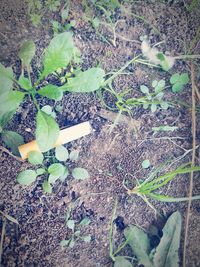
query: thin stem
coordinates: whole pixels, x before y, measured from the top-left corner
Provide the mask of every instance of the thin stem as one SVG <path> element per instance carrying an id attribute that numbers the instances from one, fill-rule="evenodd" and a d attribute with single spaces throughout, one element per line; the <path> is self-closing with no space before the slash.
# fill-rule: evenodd
<path id="1" fill-rule="evenodd" d="M 116 198 L 115 202 L 112 215 L 110 224 L 109 237 L 109 255 L 114 262 L 115 260 L 115 258 L 113 252 L 113 223 L 116 212 L 117 206 L 117 200 Z"/>
<path id="2" fill-rule="evenodd" d="M 3 247 L 3 243 L 5 234 L 6 224 L 6 220 L 7 219 L 3 218 L 3 223 L 1 236 L 0 247 L 0 266 L 2 262 Z"/>
<path id="3" fill-rule="evenodd" d="M 189 59 L 187 60 L 192 59 L 199 59 L 200 57 L 200 55 L 178 55 L 180 56 L 175 56 L 174 59 L 182 59 L 184 60 Z"/>

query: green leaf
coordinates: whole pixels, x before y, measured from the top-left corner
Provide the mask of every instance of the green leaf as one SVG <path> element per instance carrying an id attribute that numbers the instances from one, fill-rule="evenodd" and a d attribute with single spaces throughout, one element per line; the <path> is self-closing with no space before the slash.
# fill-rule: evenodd
<path id="1" fill-rule="evenodd" d="M 125 257 L 121 256 L 116 256 L 118 257 L 115 257 L 114 267 L 133 267 L 133 266 Z"/>
<path id="2" fill-rule="evenodd" d="M 152 87 L 156 87 L 158 85 L 158 81 L 157 80 L 153 80 L 152 83 Z"/>
<path id="3" fill-rule="evenodd" d="M 89 178 L 89 174 L 87 170 L 83 168 L 77 167 L 79 168 L 74 168 L 72 171 L 72 176 L 76 179 L 80 180 L 84 180 Z"/>
<path id="4" fill-rule="evenodd" d="M 91 242 L 91 235 L 86 235 L 88 236 L 82 236 L 81 239 L 85 242 L 87 243 Z"/>
<path id="5" fill-rule="evenodd" d="M 155 104 L 151 104 L 151 111 L 152 113 L 156 112 L 157 108 L 157 105 Z"/>
<path id="6" fill-rule="evenodd" d="M 175 83 L 172 87 L 172 90 L 174 93 L 181 92 L 183 88 L 183 84 L 179 83 Z"/>
<path id="7" fill-rule="evenodd" d="M 49 74 L 55 71 L 59 68 L 62 68 L 67 67 L 70 62 L 73 58 L 73 53 L 74 45 L 71 33 L 67 32 L 57 34 L 51 41 L 45 53 L 44 60 L 44 69 L 42 73 L 41 78 L 43 78 Z"/>
<path id="8" fill-rule="evenodd" d="M 95 18 L 91 20 L 92 26 L 95 28 L 93 29 L 98 29 L 99 25 L 100 25 L 100 21 L 98 17 L 95 17 Z"/>
<path id="9" fill-rule="evenodd" d="M 50 174 L 49 177 L 48 181 L 50 182 L 48 183 L 54 183 L 58 178 L 63 176 L 64 175 L 65 167 L 60 163 L 53 163 L 55 164 L 51 164 L 48 169 L 48 173 Z"/>
<path id="10" fill-rule="evenodd" d="M 74 231 L 75 225 L 75 221 L 73 220 L 68 220 L 67 223 L 67 227 L 73 231 Z"/>
<path id="11" fill-rule="evenodd" d="M 156 127 L 152 127 L 152 131 L 156 132 L 163 131 L 171 131 L 172 132 L 178 129 L 178 127 L 174 126 L 163 125 Z"/>
<path id="12" fill-rule="evenodd" d="M 11 149 L 12 153 L 15 155 L 19 155 L 19 153 L 18 146 L 23 144 L 24 142 L 24 141 L 23 137 L 19 134 L 15 132 L 11 131 L 3 131 L 1 135 L 3 141 L 8 148 Z"/>
<path id="13" fill-rule="evenodd" d="M 43 168 L 38 168 L 36 171 L 37 175 L 41 175 L 45 173 L 47 171 Z"/>
<path id="14" fill-rule="evenodd" d="M 31 83 L 31 81 L 27 78 L 21 75 L 18 81 L 18 83 L 21 87 L 22 88 L 26 90 L 30 90 L 32 88 Z"/>
<path id="15" fill-rule="evenodd" d="M 179 73 L 176 73 L 172 75 L 170 79 L 170 83 L 173 84 L 177 83 L 178 82 L 180 77 Z"/>
<path id="16" fill-rule="evenodd" d="M 142 168 L 145 169 L 149 168 L 151 164 L 150 163 L 149 159 L 147 159 L 143 161 L 142 164 Z"/>
<path id="17" fill-rule="evenodd" d="M 52 107 L 50 105 L 46 105 L 42 107 L 41 110 L 47 114 L 50 115 L 52 114 Z"/>
<path id="18" fill-rule="evenodd" d="M 63 96 L 63 92 L 60 88 L 60 87 L 50 84 L 48 85 L 44 87 L 43 87 L 37 91 L 38 94 L 49 98 L 49 99 L 53 99 L 54 100 L 59 101 L 61 100 Z"/>
<path id="19" fill-rule="evenodd" d="M 44 159 L 44 157 L 42 153 L 38 151 L 32 151 L 28 153 L 28 159 L 29 163 L 34 164 L 32 165 L 42 164 L 42 163 Z"/>
<path id="20" fill-rule="evenodd" d="M 68 159 L 69 155 L 68 151 L 67 150 L 64 146 L 61 145 L 61 146 L 56 147 L 55 150 L 55 156 L 57 160 L 62 161 L 66 161 Z"/>
<path id="21" fill-rule="evenodd" d="M 36 140 L 39 147 L 42 152 L 45 152 L 52 148 L 54 146 L 59 135 L 59 127 L 58 125 L 52 116 L 48 115 L 44 112 L 42 111 L 38 111 L 37 117 L 36 120 Z"/>
<path id="22" fill-rule="evenodd" d="M 13 84 L 13 71 L 11 67 L 5 68 L 0 62 L 0 95 L 4 94 L 4 93 L 9 91 L 12 88 Z"/>
<path id="23" fill-rule="evenodd" d="M 17 177 L 17 182 L 21 184 L 22 185 L 30 185 L 36 180 L 37 176 L 36 172 L 32 170 L 26 170 L 21 172 L 20 172 Z"/>
<path id="24" fill-rule="evenodd" d="M 159 244 L 156 249 L 153 260 L 154 266 L 159 267 L 178 267 L 179 265 L 179 259 L 178 252 L 180 244 L 181 224 L 181 214 L 177 211 L 172 214 L 167 221 L 163 229 L 163 235 Z"/>
<path id="25" fill-rule="evenodd" d="M 68 169 L 65 167 L 64 166 L 64 171 L 63 175 L 58 178 L 63 182 L 64 182 L 67 177 L 69 173 Z"/>
<path id="26" fill-rule="evenodd" d="M 170 107 L 169 106 L 168 102 L 163 101 L 163 102 L 160 103 L 161 108 L 165 110 L 166 110 Z"/>
<path id="27" fill-rule="evenodd" d="M 153 265 L 150 260 L 148 254 L 149 256 L 150 248 L 150 243 L 147 234 L 142 230 L 141 229 L 131 225 L 127 228 L 126 228 L 124 232 L 126 240 L 128 241 L 128 243 L 131 247 L 135 256 L 137 257 L 139 264 L 150 267 L 153 267 Z"/>
<path id="28" fill-rule="evenodd" d="M 51 184 L 47 181 L 44 181 L 42 185 L 43 190 L 47 193 L 52 193 L 52 188 Z"/>
<path id="29" fill-rule="evenodd" d="M 149 88 L 147 86 L 143 85 L 140 86 L 140 91 L 145 94 L 149 94 Z"/>
<path id="30" fill-rule="evenodd" d="M 69 14 L 69 10 L 67 9 L 62 9 L 61 12 L 61 16 L 63 24 L 67 19 Z"/>
<path id="31" fill-rule="evenodd" d="M 181 83 L 185 85 L 185 84 L 189 83 L 189 79 L 190 81 L 188 73 L 183 73 L 180 75 L 180 79 Z"/>
<path id="32" fill-rule="evenodd" d="M 60 87 L 63 91 L 76 92 L 80 93 L 91 92 L 98 90 L 101 86 L 103 84 L 104 80 L 105 73 L 103 69 L 99 68 L 92 68 L 83 72 L 79 72 L 76 77 L 70 78 L 68 79 L 68 83 Z"/>
<path id="33" fill-rule="evenodd" d="M 8 122 L 13 116 L 15 112 L 15 109 L 14 111 L 8 112 L 4 114 L 0 115 L 0 127 L 3 129 Z"/>
<path id="34" fill-rule="evenodd" d="M 12 112 L 16 110 L 22 101 L 24 97 L 24 93 L 17 91 L 10 91 L 10 92 L 3 94 L 0 98 L 0 117 L 4 116 L 6 112 L 7 113 Z"/>
<path id="35" fill-rule="evenodd" d="M 63 247 L 68 246 L 71 240 L 70 239 L 68 240 L 63 240 L 60 242 L 60 246 Z"/>
<path id="36" fill-rule="evenodd" d="M 75 162 L 78 160 L 79 156 L 79 151 L 77 150 L 72 150 L 69 155 L 69 159 L 72 161 L 76 161 Z"/>
<path id="37" fill-rule="evenodd" d="M 22 45 L 18 55 L 24 65 L 27 67 L 29 66 L 35 54 L 36 48 L 34 43 L 31 39 L 30 41 L 27 41 L 22 44 L 24 45 Z"/>
<path id="38" fill-rule="evenodd" d="M 73 248 L 75 244 L 75 241 L 73 237 L 72 238 L 69 244 L 70 249 L 71 248 Z"/>
<path id="39" fill-rule="evenodd" d="M 86 226 L 90 224 L 91 220 L 87 217 L 85 217 L 80 223 L 80 225 L 82 225 Z"/>

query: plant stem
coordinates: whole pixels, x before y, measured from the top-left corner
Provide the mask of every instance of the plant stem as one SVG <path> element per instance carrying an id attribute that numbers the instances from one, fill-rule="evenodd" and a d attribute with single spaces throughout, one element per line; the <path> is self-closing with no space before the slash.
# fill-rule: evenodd
<path id="1" fill-rule="evenodd" d="M 113 211 L 110 224 L 109 237 L 109 255 L 114 262 L 115 260 L 115 258 L 113 252 L 113 223 L 116 212 L 117 206 L 117 200 L 116 198 L 114 205 Z"/>
<path id="2" fill-rule="evenodd" d="M 3 243 L 5 234 L 6 224 L 6 220 L 7 219 L 3 218 L 3 223 L 1 236 L 0 247 L 0 266 L 2 262 L 3 247 Z"/>
<path id="3" fill-rule="evenodd" d="M 186 60 L 186 59 L 190 60 L 191 58 L 191 60 L 194 59 L 199 59 L 200 57 L 200 55 L 181 55 L 179 56 L 175 56 L 174 59 L 181 59 Z"/>

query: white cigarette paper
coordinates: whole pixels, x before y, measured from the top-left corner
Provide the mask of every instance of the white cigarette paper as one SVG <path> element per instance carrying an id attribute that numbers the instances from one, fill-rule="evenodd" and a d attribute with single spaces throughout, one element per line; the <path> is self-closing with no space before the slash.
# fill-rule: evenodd
<path id="1" fill-rule="evenodd" d="M 92 128 L 89 122 L 84 122 L 77 125 L 64 129 L 60 131 L 59 136 L 56 142 L 54 147 L 65 144 L 72 141 L 76 140 L 91 133 L 92 132 Z M 26 144 L 24 144 L 18 147 L 20 154 L 22 159 L 26 159 L 31 151 L 40 151 L 40 149 L 35 139 L 32 141 Z"/>

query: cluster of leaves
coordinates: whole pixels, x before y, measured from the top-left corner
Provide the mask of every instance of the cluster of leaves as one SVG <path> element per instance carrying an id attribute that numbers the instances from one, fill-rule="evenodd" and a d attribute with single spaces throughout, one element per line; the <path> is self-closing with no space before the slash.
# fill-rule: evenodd
<path id="1" fill-rule="evenodd" d="M 178 253 L 180 244 L 181 224 L 182 219 L 180 213 L 177 211 L 172 214 L 168 219 L 163 229 L 163 234 L 159 243 L 157 247 L 153 248 L 151 247 L 150 240 L 145 232 L 141 229 L 137 227 L 132 225 L 125 229 L 125 236 L 126 240 L 124 244 L 121 248 L 126 244 L 130 246 L 134 254 L 137 258 L 137 263 L 142 266 L 155 267 L 179 267 L 179 257 Z M 126 259 L 126 256 L 115 256 L 114 259 L 114 267 L 131 267 L 135 266 L 130 261 Z"/>
<path id="2" fill-rule="evenodd" d="M 68 177 L 70 173 L 68 169 L 64 164 L 59 162 L 74 161 L 75 163 L 78 159 L 80 153 L 76 150 L 73 150 L 69 153 L 67 149 L 63 146 L 59 146 L 55 148 L 55 155 L 52 156 L 54 163 L 49 164 L 49 155 L 46 156 L 47 160 L 46 161 L 44 156 L 41 152 L 37 151 L 31 151 L 28 155 L 28 161 L 33 165 L 39 165 L 37 169 L 35 170 L 28 169 L 19 173 L 17 177 L 17 181 L 22 185 L 26 185 L 27 186 L 31 184 L 36 181 L 37 177 L 41 176 L 46 177 L 42 184 L 43 190 L 47 193 L 52 193 L 52 186 L 58 179 L 64 181 Z M 85 168 L 76 167 L 71 170 L 71 173 L 74 178 L 78 180 L 84 180 L 89 178 L 89 174 Z M 54 162 L 56 158 L 57 162 Z"/>
<path id="3" fill-rule="evenodd" d="M 75 244 L 78 240 L 81 240 L 87 243 L 89 243 L 91 240 L 91 235 L 84 235 L 86 236 L 81 235 L 81 227 L 88 226 L 90 223 L 91 222 L 89 218 L 87 217 L 83 218 L 79 223 L 75 221 L 75 220 L 71 218 L 72 207 L 69 207 L 69 208 L 66 214 L 65 219 L 66 225 L 72 232 L 70 236 L 70 238 L 62 240 L 60 243 L 61 247 L 68 247 L 73 248 Z"/>
<path id="4" fill-rule="evenodd" d="M 61 100 L 64 92 L 79 92 L 83 93 L 88 92 L 92 92 L 99 89 L 104 80 L 105 71 L 98 67 L 89 69 L 85 71 L 80 71 L 72 76 L 61 86 L 53 85 L 55 84 L 40 85 L 41 81 L 46 77 L 59 69 L 66 68 L 77 56 L 77 49 L 74 45 L 71 33 L 66 33 L 57 34 L 51 41 L 45 52 L 43 62 L 43 67 L 37 80 L 33 84 L 30 73 L 31 62 L 35 54 L 35 45 L 33 41 L 26 41 L 22 46 L 19 53 L 19 56 L 22 62 L 23 70 L 18 80 L 15 79 L 13 72 L 11 68 L 5 68 L 2 64 L 0 67 L 0 75 L 2 80 L 0 92 L 1 96 L 0 101 L 0 122 L 9 122 L 8 121 L 16 111 L 26 95 L 31 97 L 38 111 L 36 118 L 36 140 L 41 151 L 45 152 L 52 148 L 58 137 L 59 131 L 59 127 L 54 118 L 40 109 L 38 102 L 37 104 L 36 96 L 45 97 L 57 101 Z M 28 76 L 24 76 L 24 68 L 27 70 Z"/>
<path id="5" fill-rule="evenodd" d="M 188 84 L 189 82 L 189 78 L 188 73 L 184 73 L 178 74 L 180 73 L 176 73 L 172 75 L 170 79 L 170 82 L 172 86 L 172 90 L 174 93 L 181 92 L 183 90 L 184 86 Z"/>
<path id="6" fill-rule="evenodd" d="M 61 4 L 61 0 L 47 0 L 43 2 L 39 0 L 27 0 L 28 9 L 27 7 L 29 17 L 31 21 L 34 26 L 38 26 L 41 22 L 41 20 L 44 15 L 48 10 L 52 12 L 56 12 L 60 6 Z"/>

